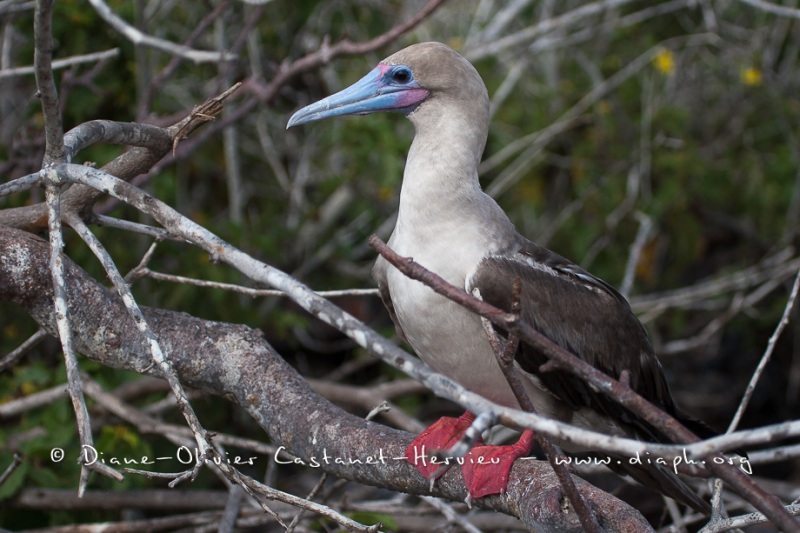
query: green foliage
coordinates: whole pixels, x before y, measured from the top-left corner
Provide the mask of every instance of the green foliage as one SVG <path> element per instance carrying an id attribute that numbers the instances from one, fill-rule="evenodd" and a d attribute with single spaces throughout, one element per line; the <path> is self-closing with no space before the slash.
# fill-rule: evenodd
<path id="1" fill-rule="evenodd" d="M 348 516 L 352 519 L 362 524 L 371 525 L 381 523 L 381 531 L 396 531 L 398 528 L 397 522 L 394 517 L 388 514 L 363 512 L 358 512 L 354 513 L 350 513 Z"/>

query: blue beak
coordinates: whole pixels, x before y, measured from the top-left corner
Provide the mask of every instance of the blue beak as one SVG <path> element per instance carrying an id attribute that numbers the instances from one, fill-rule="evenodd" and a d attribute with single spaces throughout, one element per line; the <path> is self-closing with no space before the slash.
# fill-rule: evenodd
<path id="1" fill-rule="evenodd" d="M 375 68 L 353 85 L 324 99 L 303 108 L 292 115 L 286 128 L 330 117 L 345 115 L 363 115 L 381 111 L 395 111 L 407 114 L 414 109 L 428 96 L 429 92 L 412 79 L 400 83 L 394 82 L 391 78 L 391 72 L 394 67 L 382 64 Z"/>

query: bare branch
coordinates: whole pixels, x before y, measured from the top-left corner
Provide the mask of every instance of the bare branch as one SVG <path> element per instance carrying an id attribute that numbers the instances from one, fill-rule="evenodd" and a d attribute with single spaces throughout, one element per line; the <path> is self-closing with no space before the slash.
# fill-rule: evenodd
<path id="1" fill-rule="evenodd" d="M 140 174 L 148 171 L 182 139 L 213 118 L 221 111 L 223 103 L 237 88 L 238 84 L 219 95 L 211 98 L 193 110 L 190 115 L 159 133 L 153 126 L 139 124 L 104 121 L 93 121 L 88 128 L 81 125 L 72 130 L 68 139 L 73 139 L 84 149 L 88 142 L 111 142 L 115 139 L 123 141 L 140 142 L 145 146 L 130 149 L 103 167 L 102 170 L 124 180 L 129 180 Z M 36 232 L 47 227 L 47 207 L 44 203 L 31 206 L 7 209 L 0 211 L 0 224 Z M 105 195 L 102 191 L 75 185 L 64 193 L 62 199 L 66 212 L 76 212 L 88 218 L 90 209 L 98 199 Z M 0 185 L 0 195 L 31 187 L 37 184 L 40 177 L 34 178 L 30 175 L 5 185 Z M 78 149 L 74 149 L 69 152 L 74 156 Z"/>
<path id="2" fill-rule="evenodd" d="M 639 223 L 639 227 L 634 241 L 631 245 L 627 263 L 626 264 L 625 273 L 619 290 L 621 294 L 627 298 L 632 288 L 637 265 L 638 266 L 642 251 L 651 233 L 652 227 L 652 219 L 645 214 L 637 211 L 635 217 Z"/>
<path id="3" fill-rule="evenodd" d="M 149 268 L 144 267 L 136 270 L 135 278 L 146 277 L 156 280 L 224 290 L 256 297 L 287 297 L 286 293 L 277 290 L 263 289 L 255 289 L 234 284 L 195 279 L 177 275 L 167 274 L 150 270 Z M 328 298 L 347 296 L 378 296 L 378 289 L 343 289 L 341 290 L 316 291 L 318 295 Z"/>
<path id="4" fill-rule="evenodd" d="M 278 287 L 308 312 L 341 331 L 382 360 L 420 381 L 441 396 L 451 399 L 472 410 L 498 413 L 505 423 L 533 429 L 558 439 L 605 451 L 613 451 L 633 456 L 638 452 L 671 459 L 685 451 L 688 457 L 696 459 L 708 456 L 712 452 L 736 448 L 758 442 L 770 442 L 777 434 L 788 436 L 800 434 L 800 422 L 789 422 L 719 437 L 693 445 L 669 446 L 613 437 L 599 433 L 584 430 L 530 413 L 509 409 L 491 402 L 467 390 L 443 375 L 434 373 L 418 359 L 411 356 L 360 322 L 285 273 L 256 260 L 225 242 L 206 229 L 178 214 L 175 210 L 133 186 L 96 169 L 74 164 L 57 166 L 67 179 L 73 179 L 109 193 L 153 217 L 163 225 L 170 227 L 176 236 L 194 243 L 211 255 L 213 259 L 226 262 L 256 282 Z"/>
<path id="5" fill-rule="evenodd" d="M 746 515 L 729 518 L 721 518 L 710 523 L 701 529 L 699 533 L 717 533 L 769 522 L 769 519 L 760 513 L 751 513 Z M 787 511 L 795 516 L 800 515 L 800 504 L 795 503 L 787 506 Z"/>
<path id="6" fill-rule="evenodd" d="M 738 0 L 741 2 L 769 13 L 790 18 L 800 19 L 800 9 L 775 4 L 762 0 Z"/>
<path id="7" fill-rule="evenodd" d="M 468 52 L 466 56 L 468 60 L 475 61 L 488 56 L 494 55 L 509 48 L 520 45 L 535 38 L 540 35 L 551 32 L 559 28 L 576 23 L 587 17 L 603 13 L 605 11 L 620 7 L 631 2 L 633 0 L 605 0 L 595 2 L 582 6 L 557 17 L 548 17 L 535 25 L 485 44 Z"/>
<path id="8" fill-rule="evenodd" d="M 298 75 L 315 69 L 330 62 L 338 57 L 360 55 L 382 48 L 418 25 L 443 4 L 445 0 L 429 0 L 427 4 L 414 16 L 405 21 L 401 21 L 385 33 L 370 40 L 362 43 L 354 43 L 345 38 L 333 45 L 328 45 L 326 41 L 320 49 L 282 66 L 265 87 L 260 87 L 251 80 L 247 87 L 257 92 L 257 97 L 244 103 L 210 128 L 205 132 L 195 137 L 192 141 L 193 146 L 201 144 L 218 131 L 250 114 L 258 106 L 271 103 L 278 94 L 280 89 Z"/>
<path id="9" fill-rule="evenodd" d="M 673 307 L 689 307 L 697 302 L 711 299 L 722 294 L 738 291 L 757 286 L 769 280 L 778 280 L 782 281 L 792 275 L 800 269 L 800 257 L 793 256 L 793 249 L 784 249 L 777 253 L 765 258 L 760 262 L 750 267 L 728 274 L 722 274 L 687 287 L 660 293 L 633 296 L 630 301 L 632 309 L 636 312 L 642 312 Z"/>
<path id="10" fill-rule="evenodd" d="M 37 0 L 34 21 L 35 47 L 34 64 L 38 94 L 41 99 L 44 118 L 46 143 L 45 162 L 49 163 L 64 160 L 63 128 L 58 97 L 51 67 L 53 42 L 52 37 L 52 0 Z"/>
<path id="11" fill-rule="evenodd" d="M 108 253 L 97 238 L 77 216 L 67 214 L 67 221 L 76 231 L 100 261 L 103 267 L 125 305 L 134 322 L 146 341 L 154 364 L 158 366 L 162 375 L 167 381 L 177 401 L 177 406 L 191 428 L 198 447 L 197 461 L 198 465 L 207 458 L 212 449 L 208 441 L 208 435 L 200 423 L 192 407 L 180 382 L 174 372 L 171 365 L 162 350 L 160 342 L 145 319 L 128 286 Z M 192 481 L 197 473 L 197 469 L 192 469 Z"/>
<path id="12" fill-rule="evenodd" d="M 0 15 L 4 15 L 14 13 L 33 10 L 35 9 L 35 1 L 31 1 L 23 2 L 16 0 L 2 0 L 0 3 Z"/>
<path id="13" fill-rule="evenodd" d="M 63 59 L 52 61 L 51 67 L 53 71 L 81 64 L 103 61 L 119 55 L 119 48 L 113 48 L 100 52 L 73 56 Z M 35 74 L 36 70 L 34 66 L 28 66 L 24 67 L 20 67 L 4 69 L 0 69 L 0 80 L 17 76 L 21 76 Z"/>
<path id="14" fill-rule="evenodd" d="M 750 380 L 737 410 L 727 430 L 728 434 L 737 428 L 746 409 L 762 374 L 770 360 L 776 344 L 788 322 L 800 289 L 800 269 L 796 276 L 786 305 L 782 316 L 768 342 L 767 347 L 761 359 Z"/>
<path id="15" fill-rule="evenodd" d="M 536 413 L 535 407 L 525 388 L 519 371 L 514 364 L 514 360 L 519 344 L 519 337 L 510 331 L 505 342 L 497 335 L 491 326 L 487 326 L 488 318 L 481 317 L 499 366 L 516 399 L 523 410 Z M 535 434 L 535 441 L 542 449 L 548 461 L 556 474 L 569 501 L 573 506 L 584 531 L 596 533 L 600 533 L 600 526 L 595 515 L 588 506 L 575 486 L 564 461 L 559 461 L 563 456 L 546 436 Z M 513 284 L 511 310 L 515 322 L 520 320 L 521 299 L 521 281 L 518 277 Z M 480 299 L 479 289 L 475 288 L 476 298 Z"/>
<path id="16" fill-rule="evenodd" d="M 197 63 L 228 61 L 236 59 L 236 55 L 215 52 L 202 51 L 144 34 L 136 28 L 130 25 L 112 11 L 108 5 L 101 0 L 89 0 L 90 4 L 94 7 L 98 14 L 115 29 L 134 44 L 146 46 L 165 52 L 169 54 L 182 57 Z"/>
<path id="17" fill-rule="evenodd" d="M 39 173 L 34 173 L 11 181 L 6 183 L 0 184 L 0 197 L 11 194 L 22 192 L 38 185 L 41 183 L 41 177 Z"/>
<path id="18" fill-rule="evenodd" d="M 68 289 L 65 275 L 62 228 L 61 223 L 60 184 L 55 173 L 45 171 L 47 204 L 49 209 L 50 262 L 53 290 L 53 302 L 57 325 L 58 337 L 61 341 L 67 377 L 67 389 L 74 411 L 81 444 L 85 446 L 92 446 L 93 442 L 89 414 L 83 395 L 81 378 L 78 366 L 76 352 L 73 345 L 73 336 L 68 313 L 67 296 Z M 87 465 L 85 461 L 81 461 L 81 471 L 78 491 L 79 495 L 85 491 L 90 469 L 119 481 L 122 479 L 122 475 L 114 469 L 102 463 Z"/>
<path id="19" fill-rule="evenodd" d="M 314 458 L 319 459 L 321 469 L 337 476 L 391 489 L 419 494 L 430 494 L 427 481 L 414 474 L 413 467 L 404 460 L 392 460 L 401 456 L 411 440 L 411 435 L 349 415 L 315 395 L 301 377 L 268 346 L 259 332 L 244 327 L 199 320 L 184 314 L 144 308 L 143 312 L 157 335 L 171 338 L 169 357 L 185 385 L 217 391 L 244 407 L 274 439 L 308 464 Z M 157 374 L 161 370 L 150 364 L 149 349 L 117 296 L 103 288 L 73 265 L 68 263 L 70 286 L 69 309 L 72 320 L 81 324 L 76 339 L 81 352 L 106 365 Z M 0 298 L 19 303 L 51 332 L 55 326 L 46 246 L 37 238 L 13 229 L 0 228 L 0 245 L 17 253 L 0 255 Z M 548 527 L 557 532 L 573 528 L 577 520 L 572 513 L 562 514 L 558 499 L 558 482 L 548 464 L 530 460 L 517 462 L 512 471 L 508 494 L 479 499 L 475 505 L 494 509 L 522 518 L 529 527 Z M 639 515 L 608 495 L 577 478 L 578 488 L 609 527 L 645 530 L 648 526 Z M 433 495 L 461 501 L 466 494 L 460 474 L 454 471 L 445 475 L 436 485 Z M 332 305 L 319 308 L 330 312 L 333 319 L 347 320 L 351 334 L 356 326 Z M 322 448 L 332 457 L 361 459 L 353 464 L 322 461 Z M 382 449 L 385 463 L 369 464 L 365 459 L 377 456 Z M 558 509 L 557 514 L 541 513 L 546 509 Z M 24 254 L 25 261 L 18 261 L 17 254 Z M 33 283 L 38 289 L 30 292 Z"/>
<path id="20" fill-rule="evenodd" d="M 22 457 L 19 453 L 14 453 L 12 461 L 6 468 L 0 476 L 0 487 L 11 475 L 24 461 Z"/>
<path id="21" fill-rule="evenodd" d="M 36 346 L 48 336 L 47 332 L 42 329 L 40 329 L 15 349 L 0 360 L 0 372 L 12 365 L 23 355 Z"/>
<path id="22" fill-rule="evenodd" d="M 169 140 L 169 132 L 163 128 L 146 124 L 117 122 L 105 120 L 95 120 L 83 123 L 67 132 L 64 137 L 68 161 L 71 161 L 78 152 L 94 144 L 105 144 L 124 145 L 159 150 Z"/>
<path id="23" fill-rule="evenodd" d="M 38 408 L 54 401 L 68 396 L 68 385 L 62 384 L 4 403 L 0 407 L 0 420 L 11 418 L 29 410 Z"/>

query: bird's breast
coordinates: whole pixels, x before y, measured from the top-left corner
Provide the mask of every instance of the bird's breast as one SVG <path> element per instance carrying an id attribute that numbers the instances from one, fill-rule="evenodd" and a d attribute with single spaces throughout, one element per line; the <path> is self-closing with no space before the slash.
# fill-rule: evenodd
<path id="1" fill-rule="evenodd" d="M 409 279 L 393 267 L 388 267 L 386 280 L 396 315 L 406 339 L 420 357 L 433 368 L 458 382 L 470 390 L 498 403 L 516 407 L 517 403 L 500 369 L 478 316 L 440 295 L 418 281 Z M 396 230 L 388 244 L 400 255 L 411 257 L 418 263 L 440 276 L 453 285 L 463 288 L 467 277 L 484 255 L 481 249 L 468 243 L 460 247 L 444 239 L 435 244 L 423 238 L 408 239 Z"/>

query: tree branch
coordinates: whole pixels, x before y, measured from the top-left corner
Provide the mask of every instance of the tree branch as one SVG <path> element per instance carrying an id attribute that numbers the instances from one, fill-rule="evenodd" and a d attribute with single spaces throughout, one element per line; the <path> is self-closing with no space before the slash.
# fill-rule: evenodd
<path id="1" fill-rule="evenodd" d="M 460 474 L 456 468 L 443 477 L 430 493 L 427 480 L 415 474 L 412 466 L 400 458 L 411 440 L 411 435 L 348 414 L 313 393 L 306 382 L 276 354 L 258 331 L 242 326 L 200 320 L 186 314 L 143 308 L 142 312 L 159 338 L 168 339 L 167 356 L 185 385 L 221 394 L 242 406 L 274 440 L 308 463 L 315 457 L 321 464 L 321 469 L 342 478 L 398 491 L 433 495 L 457 501 L 467 496 Z M 102 287 L 69 261 L 65 260 L 66 276 L 69 282 L 69 313 L 77 328 L 75 343 L 81 352 L 105 365 L 160 376 L 159 368 L 151 365 L 149 351 L 120 300 L 113 292 Z M 49 332 L 55 329 L 47 246 L 41 239 L 14 229 L 0 227 L 0 247 L 11 252 L 0 256 L 0 298 L 19 304 Z M 578 523 L 574 513 L 563 513 L 560 504 L 561 488 L 550 466 L 536 460 L 517 461 L 513 469 L 507 495 L 480 499 L 475 504 L 519 517 L 528 527 L 559 531 L 573 530 Z M 575 478 L 576 486 L 595 510 L 602 526 L 610 530 L 623 529 L 646 531 L 650 527 L 637 512 L 579 478 Z M 350 465 L 323 461 L 322 449 L 329 456 L 363 461 Z M 382 451 L 385 464 L 367 464 L 366 459 L 379 457 Z"/>
<path id="2" fill-rule="evenodd" d="M 67 154 L 70 160 L 82 149 L 97 143 L 121 144 L 135 146 L 101 168 L 102 170 L 127 182 L 140 174 L 147 172 L 184 138 L 201 126 L 211 120 L 221 112 L 223 102 L 238 88 L 238 84 L 220 95 L 210 98 L 193 110 L 188 116 L 167 128 L 161 128 L 147 124 L 127 123 L 99 120 L 84 123 L 70 130 L 63 138 L 62 154 Z M 0 210 L 0 224 L 29 231 L 38 231 L 47 228 L 47 207 L 44 202 L 30 206 Z M 65 213 L 77 212 L 84 220 L 91 219 L 90 208 L 105 195 L 103 191 L 76 184 L 62 194 L 62 208 Z M 32 174 L 0 187 L 0 194 L 10 194 L 39 184 L 41 177 L 37 174 Z"/>
<path id="3" fill-rule="evenodd" d="M 141 45 L 150 47 L 175 56 L 179 56 L 190 60 L 195 63 L 214 62 L 237 59 L 235 55 L 231 54 L 195 50 L 187 46 L 177 44 L 145 34 L 116 15 L 106 3 L 101 0 L 89 0 L 89 2 L 103 19 L 117 31 L 136 45 Z"/>
<path id="4" fill-rule="evenodd" d="M 51 63 L 53 43 L 52 36 L 52 0 L 37 0 L 34 18 L 35 49 L 34 56 L 34 65 L 38 94 L 41 99 L 44 119 L 46 144 L 45 157 L 45 162 L 64 161 L 63 125 L 60 111 L 58 95 L 56 90 Z"/>

